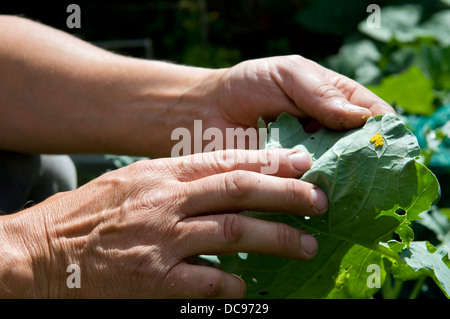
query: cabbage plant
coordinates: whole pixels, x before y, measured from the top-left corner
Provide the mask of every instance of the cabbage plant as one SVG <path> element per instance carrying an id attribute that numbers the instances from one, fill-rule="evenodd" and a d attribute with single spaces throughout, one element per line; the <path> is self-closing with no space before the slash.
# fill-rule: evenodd
<path id="1" fill-rule="evenodd" d="M 423 280 L 428 277 L 432 278 L 446 297 L 450 297 L 450 274 L 449 247 L 444 242 L 436 247 L 425 241 L 415 241 L 412 224 L 428 214 L 432 204 L 438 201 L 440 193 L 439 183 L 434 174 L 425 166 L 419 162 L 420 149 L 416 138 L 396 115 L 389 114 L 369 118 L 362 128 L 343 132 L 324 129 L 311 133 L 306 133 L 298 120 L 284 113 L 274 122 L 269 124 L 266 148 L 289 148 L 307 151 L 312 156 L 314 163 L 311 168 L 301 179 L 317 185 L 327 193 L 329 200 L 329 210 L 324 216 L 311 218 L 280 213 L 243 212 L 249 215 L 268 220 L 286 223 L 314 234 L 319 242 L 319 252 L 311 261 L 297 261 L 259 254 L 239 254 L 219 257 L 223 269 L 241 276 L 247 283 L 247 298 L 370 298 L 383 287 L 387 292 L 392 277 L 398 282 L 409 280 Z M 277 139 L 272 138 L 271 132 L 274 128 L 278 129 Z"/>

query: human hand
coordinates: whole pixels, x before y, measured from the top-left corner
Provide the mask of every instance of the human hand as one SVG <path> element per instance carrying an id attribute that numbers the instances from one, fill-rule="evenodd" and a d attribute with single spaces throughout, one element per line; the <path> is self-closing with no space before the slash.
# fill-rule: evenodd
<path id="1" fill-rule="evenodd" d="M 283 112 L 287 112 L 301 119 L 314 119 L 328 128 L 342 130 L 352 129 L 363 125 L 368 117 L 389 112 L 395 113 L 391 106 L 369 90 L 355 81 L 300 56 L 283 56 L 245 61 L 229 69 L 224 70 L 214 94 L 217 101 L 218 110 L 211 118 L 212 126 L 217 126 L 221 128 L 238 126 L 251 127 L 255 126 L 260 115 L 267 121 L 272 121 Z"/>
<path id="2" fill-rule="evenodd" d="M 253 252 L 295 259 L 311 259 L 317 251 L 317 243 L 314 237 L 288 225 L 255 219 L 236 213 L 244 210 L 281 211 L 299 215 L 317 216 L 326 212 L 328 203 L 325 193 L 313 185 L 297 179 L 311 166 L 311 158 L 306 153 L 296 152 L 305 156 L 292 156 L 293 150 L 276 149 L 259 151 L 231 150 L 199 154 L 183 157 L 141 161 L 121 169 L 107 173 L 74 191 L 58 194 L 31 208 L 13 216 L 16 225 L 23 226 L 17 247 L 23 248 L 23 242 L 27 242 L 33 268 L 32 284 L 36 282 L 36 297 L 129 298 L 202 298 L 207 297 L 230 298 L 244 297 L 245 285 L 241 279 L 215 268 L 189 264 L 189 259 L 200 254 L 224 254 L 238 252 Z M 66 285 L 68 264 L 79 265 L 81 289 L 69 289 Z M 258 172 L 269 162 L 279 167 L 275 175 L 263 175 Z M 10 225 L 4 229 L 14 229 Z"/>

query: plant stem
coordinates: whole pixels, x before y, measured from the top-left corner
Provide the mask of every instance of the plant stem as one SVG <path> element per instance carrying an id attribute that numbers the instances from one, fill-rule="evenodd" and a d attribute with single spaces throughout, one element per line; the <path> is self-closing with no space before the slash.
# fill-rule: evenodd
<path id="1" fill-rule="evenodd" d="M 377 252 L 381 254 L 391 258 L 398 262 L 403 262 L 396 252 L 394 252 L 388 248 L 382 245 L 377 245 L 376 248 L 370 248 Z"/>
<path id="2" fill-rule="evenodd" d="M 420 293 L 426 278 L 427 277 L 423 277 L 423 278 L 418 279 L 415 283 L 413 288 L 410 294 L 409 299 L 416 299 Z"/>
<path id="3" fill-rule="evenodd" d="M 403 286 L 403 281 L 402 281 L 395 279 L 394 284 L 394 286 L 392 294 L 391 299 L 398 299 L 399 296 L 402 288 Z"/>
<path id="4" fill-rule="evenodd" d="M 384 299 L 396 299 L 399 297 L 401 290 L 403 286 L 403 281 L 398 280 L 394 279 L 393 282 L 394 282 L 392 285 L 392 277 L 391 275 L 387 275 L 385 282 L 382 289 L 382 295 Z"/>
<path id="5" fill-rule="evenodd" d="M 391 277 L 388 273 L 386 276 L 386 278 L 382 288 L 382 293 L 383 299 L 392 299 L 390 298 L 392 290 Z"/>

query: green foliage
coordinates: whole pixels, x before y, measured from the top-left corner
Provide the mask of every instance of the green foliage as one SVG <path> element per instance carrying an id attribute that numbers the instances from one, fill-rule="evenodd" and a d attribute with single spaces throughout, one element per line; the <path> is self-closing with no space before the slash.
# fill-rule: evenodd
<path id="1" fill-rule="evenodd" d="M 272 298 L 368 298 L 377 292 L 378 288 L 368 284 L 372 274 L 366 269 L 372 264 L 379 266 L 380 286 L 393 267 L 397 278 L 408 278 L 422 267 L 421 276 L 427 275 L 432 277 L 445 294 L 449 294 L 447 278 L 449 270 L 438 257 L 448 256 L 443 253 L 427 255 L 414 240 L 411 224 L 420 218 L 421 213 L 428 210 L 439 195 L 439 185 L 434 175 L 423 165 L 415 161 L 420 152 L 416 138 L 397 117 L 390 114 L 369 119 L 363 128 L 345 132 L 339 132 L 323 129 L 314 133 L 306 133 L 297 120 L 285 114 L 269 126 L 269 130 L 279 129 L 279 141 L 271 139 L 270 131 L 266 148 L 280 147 L 307 150 L 315 160 L 313 166 L 301 179 L 320 186 L 327 194 L 329 199 L 329 211 L 321 218 L 306 218 L 279 213 L 272 214 L 249 212 L 252 216 L 285 223 L 308 231 L 316 236 L 320 247 L 317 255 L 312 261 L 295 261 L 266 256 L 250 254 L 244 259 L 238 256 L 220 257 L 226 270 L 239 274 L 248 283 L 248 297 L 253 298 L 262 296 Z M 377 147 L 370 139 L 379 132 L 383 139 L 383 145 Z M 420 267 L 416 264 L 417 260 L 422 260 L 424 264 Z M 392 241 L 398 237 L 402 241 Z M 411 257 L 402 259 L 406 255 Z"/>
<path id="2" fill-rule="evenodd" d="M 346 0 L 345 4 L 339 3 L 339 4 L 334 0 L 324 0 L 322 1 L 313 1 L 311 5 L 297 14 L 296 18 L 298 22 L 308 28 L 320 33 L 340 35 L 347 34 L 353 31 L 354 27 L 365 15 L 367 6 L 373 2 L 366 0 Z"/>
<path id="3" fill-rule="evenodd" d="M 391 104 L 394 100 L 396 106 L 404 108 L 407 113 L 429 115 L 433 113 L 433 108 L 450 103 L 450 39 L 448 31 L 450 27 L 450 9 L 445 9 L 435 1 L 429 1 L 429 7 L 417 4 L 406 4 L 394 6 L 382 6 L 380 15 L 381 19 L 380 28 L 370 28 L 364 19 L 359 23 L 357 32 L 347 36 L 344 44 L 337 54 L 323 61 L 324 65 L 348 76 L 367 86 Z"/>
<path id="4" fill-rule="evenodd" d="M 435 235 L 438 242 L 442 245 L 446 245 L 450 244 L 450 209 L 448 208 L 439 209 L 434 205 L 430 210 L 421 214 L 422 219 L 418 220 L 417 222 L 427 228 L 433 231 L 434 235 Z"/>
<path id="5" fill-rule="evenodd" d="M 377 65 L 378 61 L 382 58 L 381 53 L 373 41 L 366 39 L 361 39 L 356 41 L 345 44 L 340 48 L 339 53 L 329 58 L 326 62 L 327 67 L 352 78 L 363 84 L 373 83 L 380 77 L 382 73 L 380 69 Z"/>
<path id="6" fill-rule="evenodd" d="M 240 52 L 235 49 L 231 49 L 224 47 L 220 47 L 208 45 L 198 45 L 187 48 L 184 54 L 184 63 L 201 67 L 206 67 L 219 68 L 228 67 L 240 61 Z"/>
<path id="7" fill-rule="evenodd" d="M 380 28 L 372 28 L 367 25 L 366 21 L 362 21 L 359 25 L 359 30 L 363 33 L 376 40 L 383 42 L 388 42 L 394 40 L 405 43 L 414 41 L 415 40 L 422 35 L 421 31 L 418 27 L 418 24 L 421 18 L 422 12 L 422 7 L 418 5 L 414 5 L 406 4 L 408 5 L 396 6 L 392 6 L 384 7 L 380 15 L 381 20 L 380 23 Z"/>
<path id="8" fill-rule="evenodd" d="M 368 88 L 384 100 L 390 103 L 403 108 L 407 112 L 417 114 L 430 115 L 434 113 L 435 109 L 433 102 L 434 102 L 433 82 L 424 75 L 419 67 L 415 66 L 411 66 L 408 70 L 403 73 L 396 75 L 391 75 L 384 78 L 378 86 L 369 86 Z"/>
<path id="9" fill-rule="evenodd" d="M 447 297 L 450 298 L 450 266 L 448 254 L 449 252 L 448 248 L 445 246 L 439 249 L 437 249 L 427 242 L 414 242 L 409 246 L 398 253 L 402 260 L 406 263 L 416 272 L 420 270 L 425 270 L 427 274 L 431 276 L 436 283 L 442 290 Z"/>

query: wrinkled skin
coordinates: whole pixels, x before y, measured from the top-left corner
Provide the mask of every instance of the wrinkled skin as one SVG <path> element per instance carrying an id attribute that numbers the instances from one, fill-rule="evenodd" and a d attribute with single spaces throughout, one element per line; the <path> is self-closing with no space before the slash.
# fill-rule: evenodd
<path id="1" fill-rule="evenodd" d="M 34 269 L 30 275 L 37 287 L 33 297 L 71 297 L 94 298 L 103 297 L 204 298 L 208 297 L 239 298 L 245 295 L 245 285 L 240 278 L 211 267 L 189 264 L 190 259 L 200 254 L 222 254 L 242 251 L 269 254 L 295 259 L 308 260 L 317 253 L 317 243 L 314 237 L 302 231 L 283 224 L 254 219 L 236 213 L 246 209 L 265 211 L 282 210 L 293 214 L 315 216 L 323 214 L 327 209 L 327 196 L 315 186 L 296 179 L 311 167 L 311 159 L 304 153 L 301 161 L 290 160 L 291 150 L 253 151 L 240 150 L 200 154 L 183 158 L 142 161 L 102 176 L 74 191 L 58 194 L 36 206 L 11 217 L 22 222 L 34 222 L 35 226 L 22 239 L 35 245 L 22 252 Z M 66 269 L 69 264 L 80 265 L 81 289 L 69 289 L 66 285 Z M 258 171 L 269 162 L 278 162 L 279 168 L 276 175 L 263 175 Z M 195 158 L 196 162 L 188 163 Z"/>
<path id="2" fill-rule="evenodd" d="M 362 85 L 347 77 L 321 66 L 313 61 L 296 55 L 245 61 L 225 71 L 220 80 L 216 95 L 219 114 L 212 122 L 219 127 L 231 127 L 235 126 L 254 127 L 260 115 L 267 121 L 272 121 L 283 112 L 287 112 L 301 119 L 313 119 L 322 125 L 332 129 L 347 130 L 362 126 L 368 117 L 388 113 L 395 113 L 391 106 Z"/>

